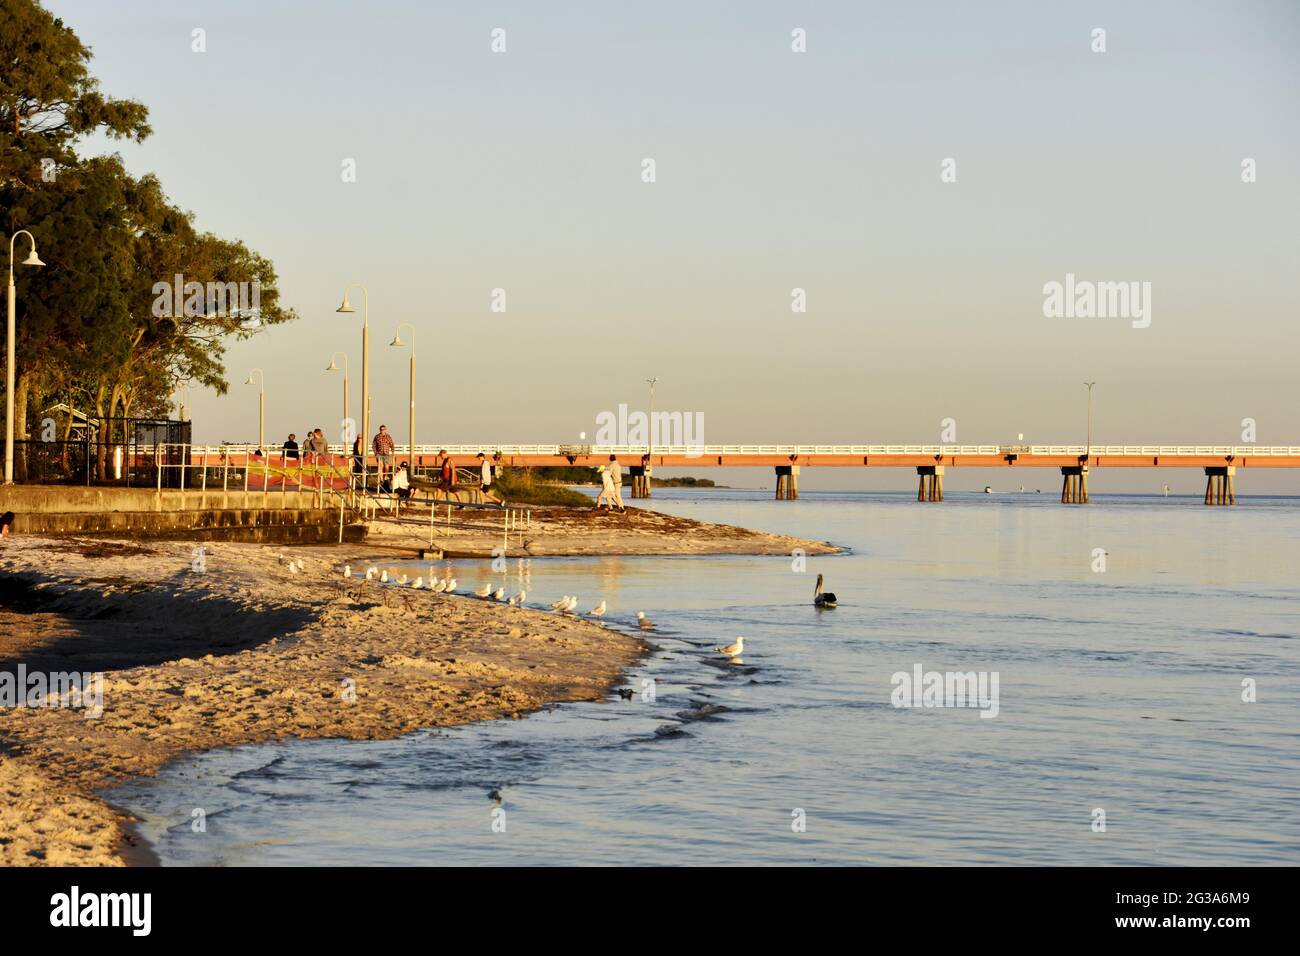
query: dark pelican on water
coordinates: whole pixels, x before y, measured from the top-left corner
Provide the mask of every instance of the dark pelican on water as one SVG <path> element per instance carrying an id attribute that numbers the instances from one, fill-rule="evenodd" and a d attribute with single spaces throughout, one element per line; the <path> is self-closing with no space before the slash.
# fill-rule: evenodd
<path id="1" fill-rule="evenodd" d="M 823 592 L 823 575 L 819 574 L 817 579 L 814 597 L 814 605 L 819 608 L 833 608 L 837 607 L 837 597 L 833 592 Z"/>

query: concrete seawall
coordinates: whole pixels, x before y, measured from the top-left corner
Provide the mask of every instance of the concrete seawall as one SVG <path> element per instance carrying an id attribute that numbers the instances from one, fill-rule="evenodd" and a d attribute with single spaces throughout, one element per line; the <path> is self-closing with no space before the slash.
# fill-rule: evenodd
<path id="1" fill-rule="evenodd" d="M 15 512 L 14 532 L 20 534 L 78 535 L 95 534 L 197 540 L 266 541 L 306 543 L 335 543 L 339 537 L 339 509 L 317 508 L 315 493 L 247 493 L 248 506 L 243 506 L 244 492 L 196 491 L 20 485 L 0 489 L 0 511 Z M 344 540 L 354 543 L 365 539 L 365 525 L 345 516 Z"/>

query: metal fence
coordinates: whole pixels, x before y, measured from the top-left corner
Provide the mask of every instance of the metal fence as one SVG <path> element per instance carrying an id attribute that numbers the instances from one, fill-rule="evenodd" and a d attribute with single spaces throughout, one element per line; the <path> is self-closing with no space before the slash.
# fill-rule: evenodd
<path id="1" fill-rule="evenodd" d="M 15 441 L 14 479 L 17 483 L 134 486 L 154 486 L 160 464 L 165 474 L 164 487 L 180 487 L 180 466 L 189 465 L 191 422 L 133 418 L 116 418 L 103 421 L 79 422 L 75 429 L 60 429 L 58 420 L 48 419 L 41 429 L 42 437 Z"/>

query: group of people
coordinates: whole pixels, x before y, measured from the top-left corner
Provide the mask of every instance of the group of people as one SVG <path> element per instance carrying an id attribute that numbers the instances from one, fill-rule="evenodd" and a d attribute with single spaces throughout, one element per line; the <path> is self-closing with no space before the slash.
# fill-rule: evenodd
<path id="1" fill-rule="evenodd" d="M 294 433 L 290 433 L 282 446 L 283 458 L 287 460 L 292 459 L 305 459 L 315 463 L 322 457 L 329 454 L 327 442 L 320 427 L 308 430 L 300 452 L 300 448 Z"/>

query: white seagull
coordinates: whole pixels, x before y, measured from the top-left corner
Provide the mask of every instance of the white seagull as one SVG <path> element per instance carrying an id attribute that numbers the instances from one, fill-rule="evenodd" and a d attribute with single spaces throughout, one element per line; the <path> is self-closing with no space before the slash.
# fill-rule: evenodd
<path id="1" fill-rule="evenodd" d="M 573 613 L 579 603 L 579 598 L 576 596 L 571 596 L 564 610 L 567 613 Z"/>
<path id="2" fill-rule="evenodd" d="M 512 606 L 516 606 L 522 604 L 526 597 L 526 591 L 521 590 L 519 593 L 509 598 L 507 603 Z"/>
<path id="3" fill-rule="evenodd" d="M 373 568 L 367 568 L 365 574 L 365 580 L 369 581 L 373 580 L 374 575 Z"/>
<path id="4" fill-rule="evenodd" d="M 562 612 L 568 605 L 569 596 L 565 595 L 550 605 L 550 607 L 553 611 Z"/>
<path id="5" fill-rule="evenodd" d="M 345 565 L 342 574 L 343 578 L 348 578 L 352 577 L 352 570 L 350 565 Z"/>
<path id="6" fill-rule="evenodd" d="M 589 616 L 599 618 L 605 615 L 607 608 L 607 602 L 603 599 L 597 606 L 589 611 Z"/>
<path id="7" fill-rule="evenodd" d="M 499 602 L 504 598 L 504 588 L 499 586 L 492 596 L 492 600 Z"/>
<path id="8" fill-rule="evenodd" d="M 654 624 L 646 616 L 644 612 L 639 611 L 637 612 L 638 626 L 642 629 L 654 629 Z"/>
<path id="9" fill-rule="evenodd" d="M 413 589 L 422 589 L 424 586 L 424 578 L 418 575 L 412 585 Z"/>
<path id="10" fill-rule="evenodd" d="M 380 579 L 379 579 L 381 583 L 388 583 L 389 579 L 388 571 L 386 569 L 381 572 Z"/>
<path id="11" fill-rule="evenodd" d="M 430 587 L 435 593 L 441 593 L 446 589 L 447 581 L 439 579 L 431 582 Z"/>
<path id="12" fill-rule="evenodd" d="M 477 597 L 487 599 L 492 593 L 492 587 L 490 581 L 480 590 L 473 593 Z"/>
<path id="13" fill-rule="evenodd" d="M 445 593 L 450 594 L 455 592 L 458 582 L 453 578 L 446 582 Z"/>
<path id="14" fill-rule="evenodd" d="M 738 636 L 735 642 L 724 647 L 718 647 L 714 649 L 727 657 L 735 657 L 742 653 L 744 648 L 744 640 L 743 636 Z"/>
<path id="15" fill-rule="evenodd" d="M 405 585 L 408 579 L 406 575 L 402 574 L 397 580 L 397 585 Z"/>

